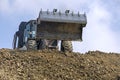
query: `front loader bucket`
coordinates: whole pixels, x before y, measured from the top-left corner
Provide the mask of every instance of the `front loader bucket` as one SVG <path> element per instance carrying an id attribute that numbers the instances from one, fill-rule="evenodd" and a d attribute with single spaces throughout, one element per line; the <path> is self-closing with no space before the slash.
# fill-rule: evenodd
<path id="1" fill-rule="evenodd" d="M 82 31 L 83 27 L 85 27 L 87 23 L 86 15 L 84 14 L 79 14 L 79 13 L 77 14 L 69 13 L 69 9 L 68 11 L 67 9 L 65 13 L 57 12 L 55 11 L 57 10 L 53 10 L 53 12 L 45 11 L 40 11 L 40 13 L 38 19 L 37 34 L 37 38 L 42 39 L 40 38 L 45 39 L 49 39 L 64 40 L 74 40 L 74 41 L 78 40 L 82 40 Z"/>

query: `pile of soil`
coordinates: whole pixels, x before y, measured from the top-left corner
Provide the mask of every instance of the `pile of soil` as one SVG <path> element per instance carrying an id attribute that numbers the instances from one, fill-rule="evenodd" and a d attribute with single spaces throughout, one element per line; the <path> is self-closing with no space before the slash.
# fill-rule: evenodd
<path id="1" fill-rule="evenodd" d="M 65 53 L 58 51 L 52 50 L 34 51 L 24 51 L 5 49 L 0 49 L 0 80 L 120 80 L 120 54 L 114 53 L 106 53 L 98 51 L 90 51 L 86 53 L 82 54 L 83 53 Z"/>

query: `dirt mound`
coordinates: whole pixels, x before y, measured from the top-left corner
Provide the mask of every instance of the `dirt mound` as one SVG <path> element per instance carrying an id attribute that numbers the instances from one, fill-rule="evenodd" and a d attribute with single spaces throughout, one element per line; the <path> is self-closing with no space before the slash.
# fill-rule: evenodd
<path id="1" fill-rule="evenodd" d="M 98 51 L 90 51 L 84 54 L 76 53 L 65 53 L 67 54 L 57 51 L 53 50 L 53 51 L 48 50 L 40 51 L 23 51 L 4 49 L 0 49 L 0 80 L 120 80 L 118 79 L 120 76 L 120 54 L 112 53 L 105 53 Z"/>

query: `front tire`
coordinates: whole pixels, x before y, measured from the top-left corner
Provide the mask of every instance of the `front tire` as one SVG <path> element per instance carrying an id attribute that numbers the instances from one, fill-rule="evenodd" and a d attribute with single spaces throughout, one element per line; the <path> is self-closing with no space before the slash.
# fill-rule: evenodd
<path id="1" fill-rule="evenodd" d="M 62 40 L 61 43 L 61 51 L 64 52 L 72 52 L 73 50 L 72 43 L 73 42 L 69 41 Z"/>
<path id="2" fill-rule="evenodd" d="M 30 50 L 37 50 L 37 45 L 35 40 L 28 40 L 27 45 L 27 49 Z"/>
<path id="3" fill-rule="evenodd" d="M 45 39 L 39 39 L 41 40 L 37 41 L 37 49 L 40 50 L 46 49 L 46 43 Z"/>

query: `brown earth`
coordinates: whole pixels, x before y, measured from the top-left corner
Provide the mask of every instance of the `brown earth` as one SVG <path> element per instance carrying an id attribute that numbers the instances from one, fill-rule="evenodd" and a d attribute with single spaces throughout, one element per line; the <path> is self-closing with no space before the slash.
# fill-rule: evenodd
<path id="1" fill-rule="evenodd" d="M 98 51 L 90 51 L 84 54 L 80 53 L 61 53 L 63 52 L 52 50 L 54 51 L 49 50 L 39 51 L 24 51 L 5 49 L 0 49 L 0 80 L 120 80 L 120 54 L 114 53 L 106 53 Z"/>

